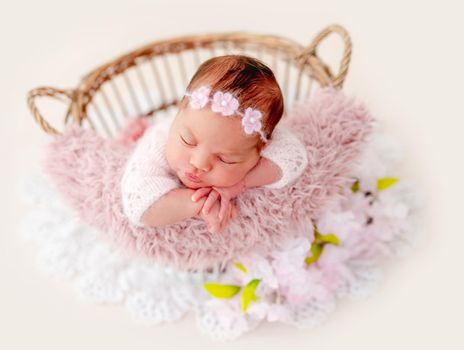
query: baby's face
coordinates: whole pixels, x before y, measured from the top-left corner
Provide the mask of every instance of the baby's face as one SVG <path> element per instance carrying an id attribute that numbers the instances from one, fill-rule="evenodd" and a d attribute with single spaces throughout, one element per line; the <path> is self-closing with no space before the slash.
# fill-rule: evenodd
<path id="1" fill-rule="evenodd" d="M 208 107 L 197 111 L 188 107 L 179 111 L 170 128 L 166 148 L 166 156 L 170 167 L 185 186 L 193 189 L 212 186 L 223 187 L 232 186 L 238 182 L 258 163 L 260 156 L 256 146 L 258 137 L 247 137 L 242 128 L 240 117 L 226 117 L 212 111 Z M 189 178 L 188 173 L 193 174 L 197 179 Z"/>

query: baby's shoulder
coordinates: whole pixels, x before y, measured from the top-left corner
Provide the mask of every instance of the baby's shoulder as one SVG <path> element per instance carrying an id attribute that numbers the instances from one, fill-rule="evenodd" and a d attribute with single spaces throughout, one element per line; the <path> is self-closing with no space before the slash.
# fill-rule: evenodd
<path id="1" fill-rule="evenodd" d="M 173 116 L 161 116 L 159 117 L 155 117 L 151 124 L 146 130 L 144 136 L 150 137 L 151 139 L 162 140 L 167 139 L 173 120 Z"/>
<path id="2" fill-rule="evenodd" d="M 161 125 L 157 123 L 153 123 L 147 128 L 142 136 L 139 141 L 140 144 L 149 144 L 153 146 L 161 146 L 165 144 L 166 143 L 169 131 L 162 125 Z"/>
<path id="3" fill-rule="evenodd" d="M 274 129 L 269 144 L 263 149 L 273 150 L 281 147 L 285 145 L 294 144 L 299 144 L 301 143 L 298 136 L 296 134 L 287 124 L 279 123 Z"/>
<path id="4" fill-rule="evenodd" d="M 306 149 L 304 144 L 293 130 L 288 126 L 284 124 L 278 124 L 274 130 L 270 142 L 262 150 L 260 156 L 270 159 L 277 163 L 283 159 L 299 159 L 306 158 Z"/>

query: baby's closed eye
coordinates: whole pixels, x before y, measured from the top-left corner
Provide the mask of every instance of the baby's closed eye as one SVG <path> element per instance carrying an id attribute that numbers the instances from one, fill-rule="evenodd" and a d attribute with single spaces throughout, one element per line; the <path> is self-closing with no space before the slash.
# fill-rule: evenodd
<path id="1" fill-rule="evenodd" d="M 241 163 L 240 161 L 235 161 L 224 159 L 224 158 L 220 156 L 219 159 L 220 160 L 224 163 L 226 164 L 230 164 L 231 165 Z"/>
<path id="2" fill-rule="evenodd" d="M 180 135 L 180 137 L 183 143 L 189 146 L 195 146 L 195 144 L 193 143 L 191 143 L 187 141 Z"/>
<path id="3" fill-rule="evenodd" d="M 231 155 L 224 155 L 218 154 L 217 157 L 222 163 L 229 165 L 233 165 L 238 164 L 243 162 L 242 160 L 238 159 L 237 160 L 237 156 Z M 198 145 L 194 142 L 196 141 L 191 141 L 189 137 L 181 134 L 179 134 L 179 136 L 183 144 L 191 148 L 193 148 L 197 146 Z"/>

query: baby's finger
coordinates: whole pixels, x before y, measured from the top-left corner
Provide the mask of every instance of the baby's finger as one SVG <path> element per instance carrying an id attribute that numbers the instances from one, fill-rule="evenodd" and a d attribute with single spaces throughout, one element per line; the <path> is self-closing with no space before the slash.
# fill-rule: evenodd
<path id="1" fill-rule="evenodd" d="M 221 197 L 221 205 L 219 215 L 219 219 L 221 220 L 227 216 L 226 213 L 229 213 L 230 202 L 228 199 Z"/>
<path id="2" fill-rule="evenodd" d="M 232 219 L 235 219 L 237 216 L 238 212 L 236 206 L 234 206 L 236 205 L 232 206 L 231 215 Z"/>
<path id="3" fill-rule="evenodd" d="M 213 222 L 215 223 L 210 223 L 208 226 L 208 230 L 212 233 L 216 233 L 220 232 L 221 227 L 221 223 L 219 222 Z"/>
<path id="4" fill-rule="evenodd" d="M 192 201 L 196 202 L 197 201 L 211 192 L 212 188 L 210 187 L 204 187 L 195 191 L 191 198 L 192 200 Z"/>
<path id="5" fill-rule="evenodd" d="M 214 225 L 210 224 L 206 227 L 208 227 L 208 231 L 211 233 L 215 233 L 214 230 L 215 232 L 214 227 Z"/>
<path id="6" fill-rule="evenodd" d="M 202 210 L 203 214 L 208 214 L 219 196 L 219 193 L 215 191 L 213 191 L 209 193 L 208 197 L 203 205 L 203 209 Z"/>
<path id="7" fill-rule="evenodd" d="M 232 206 L 228 206 L 230 207 L 228 208 L 226 214 L 224 218 L 220 223 L 219 232 L 223 231 L 224 229 L 228 224 L 231 218 Z"/>
<path id="8" fill-rule="evenodd" d="M 214 213 L 213 210 L 208 214 L 204 215 L 205 221 L 207 224 L 209 232 L 213 233 L 217 233 L 220 232 L 222 221 L 226 221 L 224 220 L 220 220 L 218 216 L 217 209 Z"/>

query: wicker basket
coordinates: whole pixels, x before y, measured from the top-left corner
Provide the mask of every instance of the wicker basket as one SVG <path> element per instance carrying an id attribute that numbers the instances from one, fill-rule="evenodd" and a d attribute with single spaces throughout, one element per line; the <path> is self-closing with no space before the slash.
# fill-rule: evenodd
<path id="1" fill-rule="evenodd" d="M 36 97 L 46 96 L 65 101 L 68 105 L 63 125 L 76 122 L 85 127 L 94 128 L 98 133 L 107 137 L 114 137 L 124 123 L 124 119 L 135 115 L 148 117 L 165 113 L 176 107 L 184 93 L 190 78 L 202 62 L 211 57 L 227 54 L 242 54 L 258 58 L 271 67 L 282 89 L 286 105 L 309 97 L 313 84 L 341 88 L 347 73 L 351 55 L 351 40 L 346 30 L 338 25 L 330 25 L 316 36 L 309 46 L 305 47 L 293 41 L 279 36 L 245 33 L 241 32 L 186 36 L 155 42 L 130 52 L 107 63 L 88 73 L 75 89 L 59 89 L 51 87 L 39 87 L 28 92 L 27 101 L 30 109 L 35 119 L 46 133 L 55 134 L 60 132 L 47 122 L 36 106 Z M 342 38 L 345 46 L 338 74 L 333 74 L 329 68 L 317 55 L 317 49 L 322 40 L 332 33 L 338 33 Z"/>

